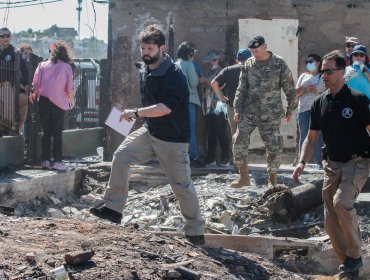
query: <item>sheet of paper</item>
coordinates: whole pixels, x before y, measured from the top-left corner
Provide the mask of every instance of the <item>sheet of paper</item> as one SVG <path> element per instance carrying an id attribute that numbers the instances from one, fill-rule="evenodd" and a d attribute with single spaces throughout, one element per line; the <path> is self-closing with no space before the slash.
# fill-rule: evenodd
<path id="1" fill-rule="evenodd" d="M 123 118 L 120 122 L 121 111 L 115 107 L 113 107 L 107 118 L 106 122 L 104 123 L 119 133 L 125 136 L 127 136 L 131 130 L 135 122 L 135 119 L 129 122 L 124 119 Z"/>

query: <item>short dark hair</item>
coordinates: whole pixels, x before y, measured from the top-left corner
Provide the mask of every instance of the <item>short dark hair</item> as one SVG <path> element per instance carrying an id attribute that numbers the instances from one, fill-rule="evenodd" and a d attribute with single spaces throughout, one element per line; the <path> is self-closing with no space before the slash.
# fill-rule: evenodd
<path id="1" fill-rule="evenodd" d="M 139 37 L 140 42 L 150 44 L 155 44 L 159 47 L 163 45 L 165 45 L 165 37 L 163 32 L 161 28 L 158 24 L 152 24 L 154 25 L 150 25 L 145 28 L 144 31 L 140 32 Z"/>
<path id="2" fill-rule="evenodd" d="M 323 56 L 323 61 L 327 60 L 331 60 L 335 61 L 335 62 L 337 69 L 345 70 L 346 66 L 345 58 L 342 52 L 338 50 L 335 50 Z"/>
<path id="3" fill-rule="evenodd" d="M 177 50 L 177 54 L 178 58 L 180 58 L 187 61 L 188 59 L 189 61 L 189 56 L 194 56 L 194 52 L 195 53 L 193 46 L 192 48 L 192 44 L 186 41 L 183 41 L 179 46 Z"/>

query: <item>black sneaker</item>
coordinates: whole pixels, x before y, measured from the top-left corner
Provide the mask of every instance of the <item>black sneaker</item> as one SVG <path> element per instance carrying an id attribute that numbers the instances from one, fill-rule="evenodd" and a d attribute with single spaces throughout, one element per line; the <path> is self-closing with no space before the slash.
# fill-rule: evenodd
<path id="1" fill-rule="evenodd" d="M 222 161 L 216 164 L 219 166 L 224 167 L 229 167 L 230 165 L 229 161 Z"/>
<path id="2" fill-rule="evenodd" d="M 185 238 L 190 242 L 195 245 L 204 245 L 205 243 L 204 235 L 195 235 L 193 236 L 185 235 Z"/>
<path id="3" fill-rule="evenodd" d="M 216 161 L 215 160 L 210 158 L 206 158 L 204 162 L 205 165 L 215 165 L 216 163 Z"/>
<path id="4" fill-rule="evenodd" d="M 122 214 L 115 211 L 104 206 L 99 206 L 101 207 L 94 207 L 89 209 L 90 213 L 102 219 L 105 219 L 117 224 L 121 224 Z"/>
<path id="5" fill-rule="evenodd" d="M 359 270 L 363 265 L 362 259 L 361 257 L 357 259 L 352 258 L 347 256 L 344 262 L 344 263 L 339 266 L 339 271 L 351 272 L 355 272 Z"/>
<path id="6" fill-rule="evenodd" d="M 190 166 L 194 168 L 204 168 L 205 166 L 205 164 L 201 161 L 198 159 L 196 160 L 191 160 L 190 162 Z"/>

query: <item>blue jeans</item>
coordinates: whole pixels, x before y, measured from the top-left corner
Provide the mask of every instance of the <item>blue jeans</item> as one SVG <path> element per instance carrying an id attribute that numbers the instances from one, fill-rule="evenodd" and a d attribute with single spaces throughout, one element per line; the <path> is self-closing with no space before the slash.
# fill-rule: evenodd
<path id="1" fill-rule="evenodd" d="M 302 147 L 302 145 L 308 133 L 310 122 L 310 110 L 307 110 L 309 111 L 302 112 L 298 114 L 299 136 L 300 134 L 299 145 L 299 156 L 300 158 Z M 320 132 L 320 135 L 317 141 L 316 149 L 315 150 L 312 161 L 315 163 L 321 163 L 322 159 L 321 148 L 323 144 L 322 134 Z"/>
<path id="2" fill-rule="evenodd" d="M 190 130 L 190 137 L 189 152 L 189 156 L 191 160 L 195 160 L 198 159 L 198 149 L 197 145 L 196 128 L 197 128 L 196 121 L 196 117 L 197 105 L 189 102 L 189 112 L 190 124 L 189 122 Z"/>

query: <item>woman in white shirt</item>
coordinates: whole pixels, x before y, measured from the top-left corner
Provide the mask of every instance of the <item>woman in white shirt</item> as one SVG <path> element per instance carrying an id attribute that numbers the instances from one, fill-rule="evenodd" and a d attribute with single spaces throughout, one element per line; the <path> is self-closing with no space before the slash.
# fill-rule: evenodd
<path id="1" fill-rule="evenodd" d="M 299 99 L 297 113 L 298 111 L 297 118 L 299 129 L 299 158 L 301 151 L 303 142 L 307 135 L 309 129 L 310 119 L 310 113 L 312 104 L 315 98 L 325 90 L 325 87 L 320 72 L 321 67 L 322 63 L 322 59 L 319 55 L 315 54 L 309 54 L 305 62 L 306 66 L 307 72 L 302 73 L 299 78 L 296 85 L 296 94 Z M 321 165 L 322 158 L 321 151 L 321 147 L 323 143 L 321 135 L 317 145 L 312 161 Z"/>

